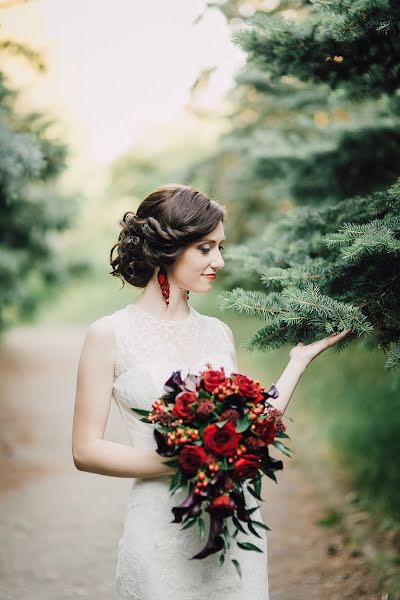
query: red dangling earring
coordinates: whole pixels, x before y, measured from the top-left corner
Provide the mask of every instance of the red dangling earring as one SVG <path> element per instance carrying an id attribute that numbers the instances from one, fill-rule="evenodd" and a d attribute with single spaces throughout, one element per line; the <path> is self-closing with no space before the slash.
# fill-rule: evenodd
<path id="1" fill-rule="evenodd" d="M 162 294 L 165 299 L 167 307 L 168 307 L 169 303 L 170 287 L 165 269 L 162 267 L 160 267 L 157 277 L 159 284 L 161 288 Z"/>

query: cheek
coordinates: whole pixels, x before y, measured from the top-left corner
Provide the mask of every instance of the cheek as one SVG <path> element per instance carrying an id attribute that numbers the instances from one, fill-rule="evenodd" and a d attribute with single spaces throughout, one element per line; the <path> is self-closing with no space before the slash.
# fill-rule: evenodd
<path id="1" fill-rule="evenodd" d="M 202 254 L 199 250 L 194 251 L 189 250 L 185 254 L 181 256 L 179 261 L 176 265 L 175 270 L 176 274 L 184 276 L 190 275 L 192 271 L 194 275 L 196 271 L 202 272 L 207 262 L 207 256 Z"/>

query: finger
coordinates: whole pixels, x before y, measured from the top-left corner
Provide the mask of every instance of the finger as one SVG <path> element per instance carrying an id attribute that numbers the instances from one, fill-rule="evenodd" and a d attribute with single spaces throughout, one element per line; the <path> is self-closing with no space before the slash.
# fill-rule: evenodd
<path id="1" fill-rule="evenodd" d="M 326 338 L 331 344 L 334 344 L 348 336 L 353 331 L 350 327 L 340 332 L 336 332 Z"/>
<path id="2" fill-rule="evenodd" d="M 352 328 L 347 328 L 339 332 L 335 332 L 333 333 L 329 336 L 327 337 L 335 337 L 339 335 L 346 335 L 354 330 L 350 329 Z"/>

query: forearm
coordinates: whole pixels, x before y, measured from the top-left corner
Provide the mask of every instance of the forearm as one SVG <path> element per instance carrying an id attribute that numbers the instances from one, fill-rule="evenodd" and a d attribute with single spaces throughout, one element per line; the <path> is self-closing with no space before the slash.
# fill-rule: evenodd
<path id="1" fill-rule="evenodd" d="M 135 447 L 121 444 L 102 439 L 98 439 L 87 445 L 81 453 L 74 457 L 74 464 L 80 470 L 93 473 L 117 477 L 138 478 L 148 478 L 174 474 L 174 470 L 164 463 L 177 457 L 162 457 L 154 450 Z"/>
<path id="2" fill-rule="evenodd" d="M 283 413 L 287 407 L 298 382 L 305 370 L 307 365 L 297 360 L 290 359 L 289 362 L 275 385 L 278 390 L 279 394 L 278 398 L 274 399 L 268 399 L 269 402 Z"/>

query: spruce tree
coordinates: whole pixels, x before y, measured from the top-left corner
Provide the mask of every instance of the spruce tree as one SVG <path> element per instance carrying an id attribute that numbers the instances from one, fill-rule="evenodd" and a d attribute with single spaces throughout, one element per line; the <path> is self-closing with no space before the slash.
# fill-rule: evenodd
<path id="1" fill-rule="evenodd" d="M 399 310 L 400 284 L 400 170 L 397 166 L 400 158 L 400 126 L 399 9 L 397 3 L 387 1 L 343 0 L 338 2 L 284 3 L 286 10 L 292 4 L 294 17 L 257 12 L 233 37 L 247 53 L 248 61 L 237 87 L 253 88 L 256 93 L 252 108 L 257 115 L 248 129 L 234 128 L 223 142 L 223 151 L 236 145 L 248 148 L 241 161 L 249 174 L 246 180 L 255 179 L 259 188 L 271 190 L 270 205 L 287 193 L 291 201 L 284 215 L 272 209 L 262 232 L 227 251 L 227 286 L 232 289 L 220 295 L 221 310 L 230 309 L 261 317 L 264 326 L 248 341 L 248 348 L 275 348 L 285 343 L 309 342 L 316 338 L 350 326 L 355 332 L 334 348 L 339 351 L 349 346 L 356 335 L 365 345 L 377 345 L 388 353 L 385 367 L 390 370 L 400 365 L 400 325 Z M 273 105 L 284 86 L 287 94 L 282 103 Z M 282 117 L 271 124 L 270 114 L 281 110 Z M 251 216 L 265 223 L 265 215 L 258 211 Z"/>

